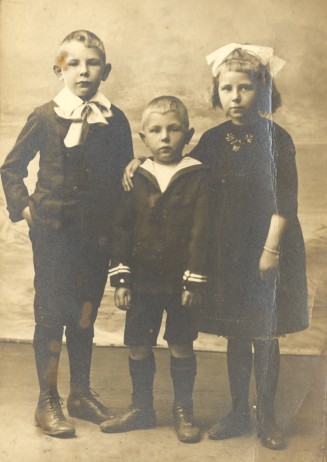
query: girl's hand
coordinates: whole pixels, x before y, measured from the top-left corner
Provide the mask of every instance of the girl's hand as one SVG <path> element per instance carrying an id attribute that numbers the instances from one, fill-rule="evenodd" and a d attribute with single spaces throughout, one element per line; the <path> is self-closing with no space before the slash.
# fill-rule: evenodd
<path id="1" fill-rule="evenodd" d="M 260 279 L 263 280 L 263 281 L 275 276 L 278 268 L 278 255 L 275 254 L 266 250 L 263 250 L 259 263 L 259 269 Z"/>
<path id="2" fill-rule="evenodd" d="M 125 191 L 129 191 L 133 189 L 133 183 L 132 179 L 135 173 L 141 164 L 142 164 L 143 160 L 136 158 L 134 158 L 125 168 L 123 177 L 122 182 L 123 187 Z"/>
<path id="3" fill-rule="evenodd" d="M 182 306 L 185 307 L 192 307 L 197 305 L 200 304 L 201 300 L 201 298 L 200 294 L 192 292 L 187 290 L 183 290 L 182 295 Z"/>
<path id="4" fill-rule="evenodd" d="M 126 311 L 130 308 L 131 298 L 131 292 L 130 288 L 122 287 L 118 287 L 115 292 L 114 299 L 116 307 L 124 311 Z"/>
<path id="5" fill-rule="evenodd" d="M 22 216 L 26 221 L 29 227 L 32 225 L 32 219 L 30 209 L 28 205 L 22 212 Z"/>

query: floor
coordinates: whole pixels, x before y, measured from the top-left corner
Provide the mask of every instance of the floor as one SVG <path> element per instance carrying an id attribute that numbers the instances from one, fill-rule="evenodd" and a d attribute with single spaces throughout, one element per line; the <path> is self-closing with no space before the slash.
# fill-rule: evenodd
<path id="1" fill-rule="evenodd" d="M 327 359 L 323 356 L 282 355 L 279 390 L 276 401 L 277 417 L 287 436 L 289 446 L 283 451 L 273 451 L 262 447 L 255 434 L 226 441 L 211 441 L 206 438 L 206 432 L 216 419 L 228 412 L 230 402 L 226 369 L 226 354 L 217 352 L 198 352 L 198 374 L 194 398 L 196 419 L 203 432 L 202 442 L 194 445 L 187 445 L 179 442 L 173 432 L 171 411 L 172 391 L 169 373 L 169 360 L 167 351 L 160 349 L 156 350 L 157 372 L 155 387 L 155 405 L 158 417 L 158 428 L 113 435 L 101 433 L 96 425 L 75 419 L 77 437 L 64 440 L 43 435 L 41 431 L 33 425 L 33 414 L 37 397 L 37 384 L 31 344 L 2 342 L 0 346 L 0 365 L 1 369 L 0 388 L 1 417 L 0 426 L 0 461 L 5 462 L 85 462 L 196 462 L 200 461 L 239 462 L 326 462 L 325 440 Z M 130 403 L 130 385 L 127 366 L 127 350 L 117 347 L 94 347 L 93 375 L 92 385 L 100 395 L 103 403 L 109 405 L 112 411 L 117 411 Z M 59 386 L 62 397 L 67 399 L 68 387 L 67 355 L 64 348 L 60 368 Z M 250 402 L 254 403 L 254 387 L 252 383 Z"/>

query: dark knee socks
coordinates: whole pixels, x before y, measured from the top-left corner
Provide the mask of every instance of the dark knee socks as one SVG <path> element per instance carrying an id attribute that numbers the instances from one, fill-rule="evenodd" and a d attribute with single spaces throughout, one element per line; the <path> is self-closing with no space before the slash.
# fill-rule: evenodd
<path id="1" fill-rule="evenodd" d="M 58 367 L 62 343 L 63 327 L 57 327 L 51 328 L 40 324 L 36 324 L 33 342 L 37 372 L 40 387 L 40 391 L 50 391 L 57 392 L 57 383 Z"/>
<path id="2" fill-rule="evenodd" d="M 254 340 L 254 349 L 255 353 L 254 358 L 254 363 L 257 392 L 257 415 L 259 422 L 263 423 L 264 420 L 269 421 L 274 421 L 274 399 L 276 394 L 278 382 L 280 363 L 280 356 L 278 340 Z"/>
<path id="3" fill-rule="evenodd" d="M 181 404 L 187 406 L 192 405 L 192 398 L 194 385 L 197 369 L 196 360 L 196 356 L 195 355 L 185 358 L 178 358 L 171 356 L 170 368 L 174 391 L 174 395 L 175 403 Z"/>
<path id="4" fill-rule="evenodd" d="M 69 359 L 70 373 L 70 381 L 71 391 L 82 392 L 88 392 L 90 384 L 90 375 L 92 354 L 94 331 L 93 325 L 86 329 L 78 328 L 74 328 L 68 325 L 66 328 L 66 342 Z"/>
<path id="5" fill-rule="evenodd" d="M 249 404 L 248 404 L 250 380 L 252 367 L 252 344 L 251 340 L 235 339 L 228 339 L 227 357 L 227 361 L 229 381 L 232 399 L 232 408 L 234 412 L 238 412 L 245 413 L 249 412 Z"/>
<path id="6" fill-rule="evenodd" d="M 140 408 L 149 408 L 153 406 L 153 387 L 154 377 L 156 369 L 155 360 L 153 352 L 146 358 L 139 360 L 135 360 L 129 357 L 129 369 L 132 382 L 133 391 L 132 394 L 132 404 Z"/>

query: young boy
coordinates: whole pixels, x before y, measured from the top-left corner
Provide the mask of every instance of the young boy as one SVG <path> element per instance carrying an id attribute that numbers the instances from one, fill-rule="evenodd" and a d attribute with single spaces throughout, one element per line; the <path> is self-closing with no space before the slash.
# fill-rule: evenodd
<path id="1" fill-rule="evenodd" d="M 97 90 L 101 82 L 107 79 L 112 66 L 107 63 L 103 42 L 90 31 L 80 30 L 67 35 L 60 46 L 54 71 L 64 85 L 64 89 L 50 102 L 34 110 L 1 168 L 2 180 L 11 220 L 15 222 L 24 219 L 28 222 L 34 257 L 35 277 L 35 299 L 34 303 L 35 323 L 34 345 L 36 365 L 40 388 L 40 394 L 35 416 L 36 423 L 48 435 L 60 437 L 74 436 L 75 432 L 73 425 L 66 420 L 61 408 L 61 401 L 57 389 L 57 374 L 64 324 L 70 365 L 70 393 L 67 403 L 68 411 L 71 416 L 99 423 L 108 418 L 108 410 L 96 400 L 90 390 L 90 372 L 94 324 L 106 282 L 110 250 L 112 221 L 121 191 L 120 183 L 125 164 L 133 158 L 132 143 L 129 124 L 124 114 Z M 22 179 L 28 175 L 27 167 L 38 151 L 40 155 L 38 179 L 34 193 L 30 197 Z"/>
<path id="2" fill-rule="evenodd" d="M 195 309 L 206 281 L 205 273 L 207 252 L 207 224 L 208 220 L 206 174 L 204 165 L 190 157 L 182 158 L 184 145 L 189 143 L 194 131 L 189 126 L 187 109 L 179 99 L 169 96 L 162 96 L 151 101 L 143 113 L 141 138 L 154 156 L 146 160 L 136 173 L 133 191 L 126 193 L 118 214 L 110 276 L 111 284 L 116 287 L 115 300 L 117 307 L 127 311 L 124 340 L 130 351 L 129 366 L 133 389 L 131 406 L 125 411 L 100 425 L 102 431 L 111 433 L 154 427 L 157 421 L 153 405 L 153 384 L 155 369 L 155 361 L 152 348 L 156 343 L 164 309 L 168 312 L 165 335 L 171 354 L 171 372 L 175 398 L 173 408 L 176 429 L 179 440 L 186 443 L 198 442 L 200 438 L 199 429 L 193 424 L 192 396 L 196 370 L 196 360 L 193 350 L 193 341 L 197 336 Z"/>

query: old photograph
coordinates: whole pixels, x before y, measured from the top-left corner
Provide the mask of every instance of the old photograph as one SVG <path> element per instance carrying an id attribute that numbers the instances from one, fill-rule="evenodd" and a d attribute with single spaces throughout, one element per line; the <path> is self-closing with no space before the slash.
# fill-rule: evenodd
<path id="1" fill-rule="evenodd" d="M 1 461 L 192 462 L 219 460 L 223 462 L 327 462 L 327 271 L 327 140 L 326 136 L 327 104 L 327 5 L 324 0 L 179 0 L 68 0 L 0 0 L 0 75 L 1 87 L 0 124 L 0 315 L 0 455 Z"/>

